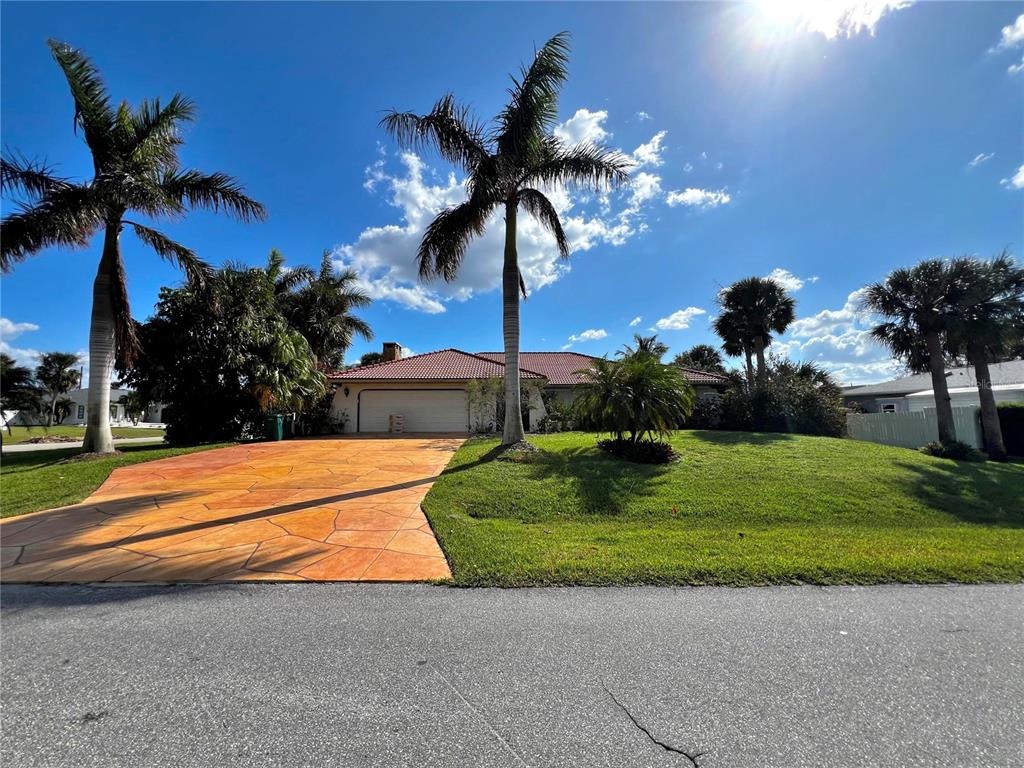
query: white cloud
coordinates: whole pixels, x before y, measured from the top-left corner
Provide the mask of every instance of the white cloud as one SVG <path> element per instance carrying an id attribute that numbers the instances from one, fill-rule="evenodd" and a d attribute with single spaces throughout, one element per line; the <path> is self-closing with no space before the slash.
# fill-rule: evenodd
<path id="1" fill-rule="evenodd" d="M 39 326 L 33 323 L 25 322 L 14 322 L 4 317 L 0 317 L 0 340 L 5 340 L 9 341 L 14 339 L 26 332 L 31 332 L 39 330 Z"/>
<path id="2" fill-rule="evenodd" d="M 1024 188 L 1024 165 L 1021 165 L 1012 177 L 1002 179 L 1000 183 L 1005 187 L 1013 189 L 1020 189 Z"/>
<path id="3" fill-rule="evenodd" d="M 980 153 L 973 158 L 968 164 L 968 168 L 974 168 L 986 162 L 994 157 L 996 153 L 992 152 L 993 153 Z"/>
<path id="4" fill-rule="evenodd" d="M 642 316 L 636 316 L 634 319 L 629 322 L 629 327 L 634 327 L 638 325 L 642 322 Z"/>
<path id="5" fill-rule="evenodd" d="M 993 51 L 1009 49 L 1024 44 L 1024 14 L 1020 14 L 1012 24 L 1003 27 L 1001 31 L 1001 37 L 998 43 L 994 46 Z"/>
<path id="6" fill-rule="evenodd" d="M 909 0 L 817 0 L 813 2 L 799 2 L 779 0 L 765 0 L 754 6 L 768 25 L 778 28 L 788 27 L 799 31 L 821 33 L 826 39 L 833 40 L 840 37 L 849 38 L 864 32 L 873 36 L 880 21 L 886 14 L 908 7 L 913 3 Z"/>
<path id="7" fill-rule="evenodd" d="M 667 205 L 674 207 L 680 205 L 705 209 L 727 204 L 731 202 L 731 196 L 724 190 L 708 190 L 696 188 L 687 188 L 681 191 L 670 191 L 666 198 Z"/>
<path id="8" fill-rule="evenodd" d="M 337 266 L 353 268 L 361 279 L 361 287 L 374 299 L 394 301 L 408 308 L 428 313 L 443 313 L 447 302 L 466 300 L 477 294 L 494 290 L 500 285 L 504 241 L 503 212 L 495 211 L 484 234 L 470 245 L 456 281 L 449 283 L 439 280 L 426 284 L 420 282 L 414 257 L 425 229 L 439 211 L 465 201 L 465 181 L 452 173 L 438 174 L 413 152 L 398 155 L 405 172 L 392 173 L 377 161 L 366 170 L 370 193 L 381 194 L 398 213 L 397 222 L 364 229 L 354 241 L 337 246 L 333 254 Z M 585 195 L 574 196 L 563 188 L 545 190 L 559 214 L 573 254 L 602 245 L 619 246 L 645 228 L 633 220 L 642 213 L 641 208 L 660 192 L 658 177 L 653 176 L 604 201 L 597 213 L 585 210 Z M 531 292 L 553 283 L 569 272 L 571 266 L 559 258 L 552 237 L 532 218 L 522 211 L 518 221 L 519 262 L 527 287 Z"/>
<path id="9" fill-rule="evenodd" d="M 684 330 L 690 327 L 690 323 L 694 317 L 701 315 L 706 314 L 705 310 L 700 308 L 691 306 L 677 311 L 666 317 L 659 319 L 655 324 L 655 328 L 662 330 Z"/>
<path id="10" fill-rule="evenodd" d="M 865 320 L 865 316 L 860 308 L 860 304 L 864 293 L 864 289 L 859 289 L 848 295 L 843 307 L 838 310 L 823 310 L 814 315 L 798 319 L 791 324 L 788 333 L 796 338 L 804 338 L 836 333 L 851 328 L 857 323 Z"/>
<path id="11" fill-rule="evenodd" d="M 686 173 L 690 173 L 694 170 L 694 166 L 689 162 L 687 162 L 683 167 L 684 172 Z"/>
<path id="12" fill-rule="evenodd" d="M 636 118 L 641 121 L 647 121 L 652 119 L 651 115 L 644 111 L 639 111 L 635 113 Z"/>
<path id="13" fill-rule="evenodd" d="M 638 208 L 644 203 L 656 197 L 661 194 L 660 177 L 656 175 L 645 172 L 641 172 L 632 177 L 630 185 L 632 190 L 630 201 L 631 207 Z"/>
<path id="14" fill-rule="evenodd" d="M 1024 69 L 1024 56 L 1022 56 L 1021 62 L 1016 64 L 1011 64 L 1007 69 L 1008 74 L 1015 75 L 1021 73 Z"/>
<path id="15" fill-rule="evenodd" d="M 564 142 L 571 145 L 584 142 L 600 144 L 613 136 L 602 126 L 608 117 L 608 112 L 604 110 L 593 111 L 580 107 L 572 117 L 554 128 L 554 134 Z"/>
<path id="16" fill-rule="evenodd" d="M 588 329 L 578 334 L 570 335 L 569 339 L 570 345 L 573 343 L 600 340 L 606 338 L 608 335 L 604 329 Z"/>
<path id="17" fill-rule="evenodd" d="M 640 168 L 646 166 L 656 167 L 663 164 L 663 160 L 661 156 L 664 150 L 662 143 L 668 132 L 663 130 L 657 133 L 646 143 L 642 144 L 636 148 L 630 156 L 635 164 L 634 168 Z"/>
<path id="18" fill-rule="evenodd" d="M 820 279 L 816 276 L 805 278 L 801 278 L 782 268 L 775 268 L 765 277 L 773 280 L 783 287 L 787 291 L 794 292 L 799 290 L 807 284 L 813 284 Z"/>

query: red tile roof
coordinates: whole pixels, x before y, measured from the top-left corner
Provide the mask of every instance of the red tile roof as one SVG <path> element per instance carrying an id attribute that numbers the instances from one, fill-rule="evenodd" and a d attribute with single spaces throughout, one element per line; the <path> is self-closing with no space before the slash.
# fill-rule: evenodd
<path id="1" fill-rule="evenodd" d="M 534 371 L 542 375 L 553 385 L 574 385 L 583 383 L 587 380 L 576 372 L 589 368 L 594 357 L 580 353 L 564 352 L 520 352 L 520 367 Z M 504 363 L 504 352 L 479 352 L 478 356 Z"/>
<path id="2" fill-rule="evenodd" d="M 690 383 L 696 385 L 719 386 L 723 387 L 729 384 L 730 380 L 728 376 L 721 374 L 681 367 L 682 372 Z"/>
<path id="3" fill-rule="evenodd" d="M 487 358 L 454 349 L 445 349 L 439 351 L 415 355 L 397 360 L 366 365 L 328 374 L 328 378 L 335 380 L 447 380 L 459 381 L 504 376 L 504 365 Z M 544 378 L 539 374 L 521 365 L 521 377 L 526 378 Z"/>

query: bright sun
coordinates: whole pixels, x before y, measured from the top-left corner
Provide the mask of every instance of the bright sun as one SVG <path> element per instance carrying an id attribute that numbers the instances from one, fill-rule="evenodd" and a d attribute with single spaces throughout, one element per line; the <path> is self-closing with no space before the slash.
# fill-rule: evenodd
<path id="1" fill-rule="evenodd" d="M 757 19 L 756 23 L 769 35 L 783 35 L 795 32 L 818 32 L 830 40 L 841 36 L 850 37 L 864 31 L 872 34 L 880 18 L 888 12 L 909 5 L 908 0 L 754 0 L 753 5 Z"/>

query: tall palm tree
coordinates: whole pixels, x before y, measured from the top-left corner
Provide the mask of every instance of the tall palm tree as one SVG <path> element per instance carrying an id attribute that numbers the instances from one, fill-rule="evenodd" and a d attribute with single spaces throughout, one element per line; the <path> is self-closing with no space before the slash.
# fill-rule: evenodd
<path id="1" fill-rule="evenodd" d="M 795 301 L 780 284 L 771 278 L 749 277 L 738 281 L 719 292 L 718 301 L 722 313 L 719 317 L 726 316 L 723 331 L 729 333 L 732 340 L 729 344 L 735 349 L 737 340 L 746 355 L 750 349 L 757 358 L 757 383 L 762 386 L 767 382 L 768 370 L 765 359 L 765 350 L 773 341 L 772 333 L 782 334 L 795 319 Z M 716 333 L 718 325 L 716 318 Z"/>
<path id="2" fill-rule="evenodd" d="M 285 268 L 285 256 L 275 248 L 270 251 L 265 269 L 267 275 L 273 286 L 275 296 L 282 299 L 316 278 L 316 274 L 307 264 L 292 268 Z"/>
<path id="3" fill-rule="evenodd" d="M 723 342 L 721 347 L 725 354 L 731 357 L 743 356 L 744 360 L 747 385 L 753 387 L 755 379 L 753 363 L 753 346 L 752 341 L 738 313 L 734 311 L 722 311 L 715 319 L 712 324 L 713 329 Z"/>
<path id="4" fill-rule="evenodd" d="M 677 366 L 707 372 L 725 374 L 725 368 L 721 354 L 716 348 L 708 344 L 696 344 L 687 351 L 677 354 L 672 363 Z"/>
<path id="5" fill-rule="evenodd" d="M 36 370 L 36 379 L 45 389 L 50 401 L 47 422 L 47 427 L 52 427 L 56 413 L 57 401 L 71 389 L 80 384 L 80 375 L 77 369 L 79 362 L 79 356 L 73 353 L 59 352 L 49 352 L 41 355 Z"/>
<path id="6" fill-rule="evenodd" d="M 663 343 L 658 341 L 656 335 L 645 337 L 638 334 L 634 334 L 635 348 L 629 345 L 624 345 L 622 350 L 617 354 L 622 357 L 628 357 L 639 354 L 647 355 L 653 357 L 660 362 L 662 358 L 668 351 L 668 346 Z"/>
<path id="7" fill-rule="evenodd" d="M 557 121 L 559 91 L 567 78 L 568 32 L 552 37 L 537 53 L 529 68 L 513 79 L 509 103 L 496 118 L 490 131 L 474 119 L 467 108 L 458 106 L 450 94 L 441 98 L 426 116 L 392 111 L 381 121 L 384 128 L 409 149 L 432 144 L 444 159 L 463 168 L 467 174 L 467 201 L 441 212 L 426 229 L 417 254 L 421 278 L 455 279 L 470 241 L 484 232 L 494 212 L 504 210 L 505 242 L 502 280 L 505 359 L 505 419 L 502 442 L 509 445 L 525 439 L 520 409 L 519 350 L 519 295 L 526 287 L 519 269 L 516 240 L 517 213 L 521 207 L 552 234 L 561 257 L 567 259 L 571 250 L 556 209 L 542 190 L 559 184 L 597 188 L 620 184 L 627 180 L 630 161 L 619 153 L 588 143 L 568 147 L 552 134 Z"/>
<path id="8" fill-rule="evenodd" d="M 962 354 L 975 371 L 979 395 L 982 426 L 988 454 L 995 461 L 1005 461 L 1007 456 L 990 376 L 989 363 L 1006 359 L 1024 334 L 1024 269 L 1018 267 L 1006 251 L 988 262 L 970 258 L 957 259 L 950 263 L 951 277 L 963 288 L 954 307 L 948 330 L 947 343 L 953 354 Z"/>
<path id="9" fill-rule="evenodd" d="M 246 196 L 238 183 L 224 173 L 207 173 L 179 167 L 180 127 L 194 118 L 193 102 L 178 93 L 164 105 L 158 100 L 142 102 L 136 109 L 124 102 L 115 108 L 96 67 L 83 53 L 53 39 L 48 45 L 70 88 L 75 107 L 74 127 L 81 132 L 93 158 L 94 178 L 77 183 L 54 175 L 49 168 L 10 154 L 2 159 L 2 188 L 21 192 L 28 198 L 19 211 L 5 217 L 0 225 L 0 266 L 5 272 L 26 258 L 50 246 L 85 248 L 95 232 L 104 231 L 102 254 L 94 283 L 89 348 L 90 372 L 87 425 L 83 451 L 105 453 L 114 451 L 109 423 L 110 382 L 115 360 L 126 367 L 134 360 L 138 345 L 129 306 L 125 272 L 120 249 L 120 235 L 125 224 L 132 228 L 137 238 L 160 256 L 179 266 L 191 281 L 204 281 L 210 269 L 194 252 L 147 225 L 124 218 L 130 210 L 149 218 L 180 217 L 191 207 L 227 212 L 243 221 L 265 218 L 263 206 Z"/>
<path id="10" fill-rule="evenodd" d="M 343 365 L 344 356 L 357 335 L 367 341 L 373 338 L 373 331 L 364 320 L 353 314 L 351 310 L 369 306 L 372 300 L 360 286 L 357 274 L 351 270 L 337 270 L 329 252 L 324 252 L 319 271 L 315 273 L 307 268 L 299 268 L 277 278 L 275 292 L 295 273 L 305 269 L 312 275 L 299 289 L 287 294 L 282 303 L 282 310 L 291 325 L 305 336 L 318 363 L 322 368 L 337 369 Z"/>
<path id="11" fill-rule="evenodd" d="M 948 265 L 940 259 L 925 260 L 911 268 L 901 268 L 890 273 L 884 281 L 867 286 L 862 301 L 863 309 L 891 319 L 874 326 L 870 334 L 914 370 L 926 369 L 930 372 L 935 401 L 940 443 L 949 443 L 956 439 L 951 403 L 945 373 L 945 336 L 960 289 L 952 279 Z"/>

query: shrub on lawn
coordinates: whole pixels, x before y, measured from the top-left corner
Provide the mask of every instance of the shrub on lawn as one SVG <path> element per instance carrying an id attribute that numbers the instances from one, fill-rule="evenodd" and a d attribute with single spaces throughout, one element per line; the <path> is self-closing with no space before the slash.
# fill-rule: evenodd
<path id="1" fill-rule="evenodd" d="M 1015 456 L 1024 456 L 1024 403 L 999 403 L 997 407 L 998 416 L 1005 446 L 1008 454 Z"/>
<path id="2" fill-rule="evenodd" d="M 626 439 L 606 439 L 598 441 L 599 448 L 615 456 L 639 463 L 658 464 L 668 463 L 678 458 L 678 454 L 670 443 L 651 440 L 641 440 L 636 442 Z"/>
<path id="3" fill-rule="evenodd" d="M 953 441 L 945 444 L 935 441 L 920 447 L 921 452 L 931 456 L 961 461 L 984 462 L 987 458 L 984 454 L 965 443 L 960 441 Z"/>

